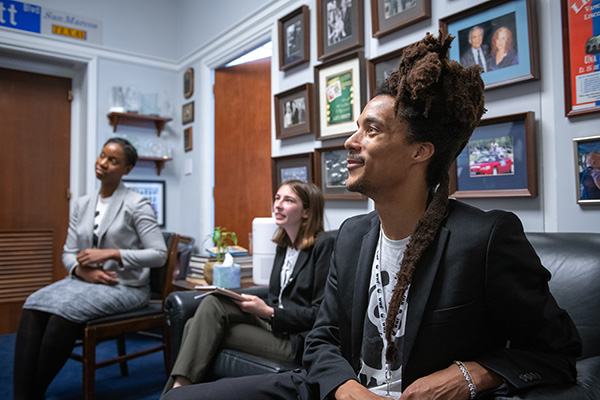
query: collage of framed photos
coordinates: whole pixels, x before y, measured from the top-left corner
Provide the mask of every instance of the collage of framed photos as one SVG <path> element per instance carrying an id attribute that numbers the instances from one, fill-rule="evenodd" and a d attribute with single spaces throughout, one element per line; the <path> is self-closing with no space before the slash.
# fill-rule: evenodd
<path id="1" fill-rule="evenodd" d="M 321 141 L 349 136 L 356 128 L 355 122 L 368 99 L 373 96 L 377 88 L 399 64 L 403 48 L 369 59 L 364 56 L 363 2 L 358 0 L 316 0 L 317 60 L 322 62 L 314 67 L 314 81 L 275 95 L 276 138 L 281 140 L 310 133 Z M 540 70 L 537 21 L 533 0 L 496 0 L 480 4 L 439 20 L 440 31 L 455 36 L 449 57 L 465 66 L 479 65 L 486 90 L 494 89 L 540 79 Z M 482 120 L 465 149 L 450 170 L 452 196 L 468 198 L 493 197 L 537 197 L 537 151 L 534 112 L 525 112 Z M 600 36 L 592 36 L 594 24 L 600 23 L 600 16 L 589 15 L 572 0 L 561 0 L 565 86 L 565 117 L 600 112 Z M 327 199 L 352 199 L 360 197 L 346 191 L 340 185 L 345 179 L 340 167 L 346 160 L 337 156 L 344 150 L 325 147 L 316 149 L 314 153 L 297 155 L 273 158 L 273 185 L 294 168 L 304 168 L 302 175 L 321 185 Z M 378 39 L 431 17 L 431 0 L 370 0 L 372 37 Z M 310 61 L 310 9 L 303 6 L 279 20 L 279 70 L 287 71 Z M 584 156 L 575 151 L 578 172 L 588 171 Z M 591 201 L 580 187 L 577 198 L 578 203 Z M 300 165 L 312 165 L 310 170 Z M 589 142 L 588 138 L 576 142 Z"/>

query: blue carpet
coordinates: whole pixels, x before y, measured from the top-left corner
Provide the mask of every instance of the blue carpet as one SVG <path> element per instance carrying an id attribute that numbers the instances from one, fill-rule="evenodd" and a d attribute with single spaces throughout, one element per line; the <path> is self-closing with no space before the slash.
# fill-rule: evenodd
<path id="1" fill-rule="evenodd" d="M 162 352 L 157 352 L 152 354 L 132 360 L 128 362 L 129 372 L 129 377 L 121 377 L 118 364 L 96 370 L 96 385 L 95 392 L 97 400 L 158 400 L 166 381 Z M 51 384 L 47 392 L 46 400 L 77 400 L 82 398 L 82 363 L 73 360 L 69 360 Z M 13 395 L 12 384 L 15 334 L 0 335 L 0 399 L 12 399 Z M 128 351 L 138 350 L 150 347 L 155 341 L 141 335 L 127 336 L 126 345 Z M 99 344 L 97 348 L 97 360 L 102 360 L 117 355 L 115 340 Z"/>

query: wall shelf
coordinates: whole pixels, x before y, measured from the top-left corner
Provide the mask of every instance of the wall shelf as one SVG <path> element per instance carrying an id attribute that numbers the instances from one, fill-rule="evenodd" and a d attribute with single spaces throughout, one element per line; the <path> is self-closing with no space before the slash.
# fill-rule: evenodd
<path id="1" fill-rule="evenodd" d="M 132 113 L 111 112 L 107 116 L 109 120 L 109 124 L 113 127 L 113 132 L 116 132 L 119 124 L 124 125 L 142 127 L 151 128 L 155 128 L 158 136 L 160 137 L 161 132 L 164 128 L 166 123 L 172 120 L 172 118 Z"/>
<path id="2" fill-rule="evenodd" d="M 160 175 L 161 171 L 164 167 L 165 160 L 166 161 L 171 161 L 172 159 L 173 158 L 161 157 L 157 157 L 139 156 L 138 158 L 138 162 L 143 161 L 154 162 L 156 166 L 157 175 Z"/>

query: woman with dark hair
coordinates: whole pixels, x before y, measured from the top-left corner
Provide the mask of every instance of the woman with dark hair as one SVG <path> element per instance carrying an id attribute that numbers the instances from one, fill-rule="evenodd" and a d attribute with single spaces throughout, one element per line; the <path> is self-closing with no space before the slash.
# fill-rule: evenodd
<path id="1" fill-rule="evenodd" d="M 181 386 L 202 382 L 207 368 L 211 363 L 217 351 L 223 347 L 282 361 L 301 361 L 304 333 L 311 329 L 322 299 L 334 238 L 323 233 L 323 219 L 324 199 L 320 190 L 315 184 L 290 179 L 281 185 L 274 199 L 273 210 L 278 229 L 272 241 L 278 245 L 270 280 L 267 302 L 256 296 L 244 294 L 245 301 L 237 301 L 221 296 L 209 295 L 202 300 L 194 316 L 186 323 L 181 348 L 164 391 Z"/>
<path id="2" fill-rule="evenodd" d="M 492 46 L 490 54 L 490 57 L 487 62 L 488 68 L 491 71 L 518 64 L 519 60 L 517 52 L 513 47 L 513 42 L 512 33 L 510 29 L 506 27 L 501 27 L 495 31 L 491 40 Z"/>
<path id="3" fill-rule="evenodd" d="M 137 150 L 125 139 L 111 138 L 104 145 L 95 163 L 95 173 L 101 184 L 99 191 L 92 195 L 84 196 L 76 201 L 70 216 L 68 233 L 63 253 L 62 260 L 68 273 L 67 277 L 37 291 L 29 296 L 24 305 L 16 339 L 14 365 L 14 399 L 43 399 L 47 388 L 68 359 L 77 338 L 81 337 L 85 322 L 103 316 L 120 313 L 143 307 L 149 300 L 149 267 L 160 267 L 164 265 L 167 251 L 163 236 L 158 226 L 151 206 L 147 199 L 125 187 L 120 179 L 131 171 L 137 160 Z"/>

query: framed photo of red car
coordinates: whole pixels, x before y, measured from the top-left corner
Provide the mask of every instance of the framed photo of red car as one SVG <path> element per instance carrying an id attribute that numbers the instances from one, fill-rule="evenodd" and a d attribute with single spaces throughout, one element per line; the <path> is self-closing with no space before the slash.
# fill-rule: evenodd
<path id="1" fill-rule="evenodd" d="M 321 140 L 339 137 L 348 136 L 356 130 L 356 121 L 366 103 L 365 61 L 363 52 L 360 51 L 340 58 L 330 62 L 324 63 L 315 67 L 315 76 L 316 88 L 315 92 L 316 116 L 316 139 Z"/>
<path id="2" fill-rule="evenodd" d="M 600 14 L 592 10 L 592 3 L 579 0 L 562 0 L 561 4 L 562 10 L 562 28 L 565 98 L 565 116 L 570 117 L 600 112 L 600 72 L 599 68 L 600 62 L 600 35 L 598 31 L 600 24 Z"/>
<path id="3" fill-rule="evenodd" d="M 389 34 L 405 27 L 416 23 L 431 17 L 431 0 L 371 0 L 372 36 L 376 38 Z"/>
<path id="4" fill-rule="evenodd" d="M 484 3 L 450 16 L 440 19 L 440 30 L 448 33 L 456 38 L 449 51 L 450 58 L 466 66 L 479 64 L 483 71 L 482 76 L 486 89 L 494 88 L 539 78 L 539 53 L 537 37 L 537 25 L 532 0 L 498 0 Z"/>
<path id="5" fill-rule="evenodd" d="M 274 95 L 274 105 L 276 125 L 276 139 L 284 139 L 313 132 L 314 121 L 313 112 L 313 83 L 307 83 L 281 93 Z"/>
<path id="6" fill-rule="evenodd" d="M 308 6 L 304 5 L 282 18 L 278 20 L 279 54 L 279 70 L 285 71 L 306 62 L 310 61 L 310 12 Z"/>
<path id="7" fill-rule="evenodd" d="M 535 117 L 533 111 L 491 118 L 483 119 L 475 130 L 469 141 L 450 169 L 450 196 L 457 198 L 514 197 L 536 197 L 538 192 L 537 183 L 537 154 L 535 124 Z"/>
<path id="8" fill-rule="evenodd" d="M 320 61 L 333 58 L 345 53 L 363 47 L 364 38 L 364 25 L 363 0 L 316 0 L 317 34 L 317 57 Z"/>
<path id="9" fill-rule="evenodd" d="M 294 154 L 295 155 L 272 157 L 272 178 L 273 196 L 276 194 L 278 189 L 284 181 L 295 179 L 307 182 L 314 182 L 313 167 L 313 153 Z"/>
<path id="10" fill-rule="evenodd" d="M 348 191 L 345 186 L 348 178 L 347 159 L 348 152 L 343 145 L 315 149 L 315 184 L 321 188 L 325 199 L 348 200 L 362 200 L 367 198 L 361 194 Z"/>
<path id="11" fill-rule="evenodd" d="M 572 139 L 574 143 L 575 159 L 577 202 L 580 204 L 600 204 L 600 135 L 593 137 L 589 137 Z"/>

